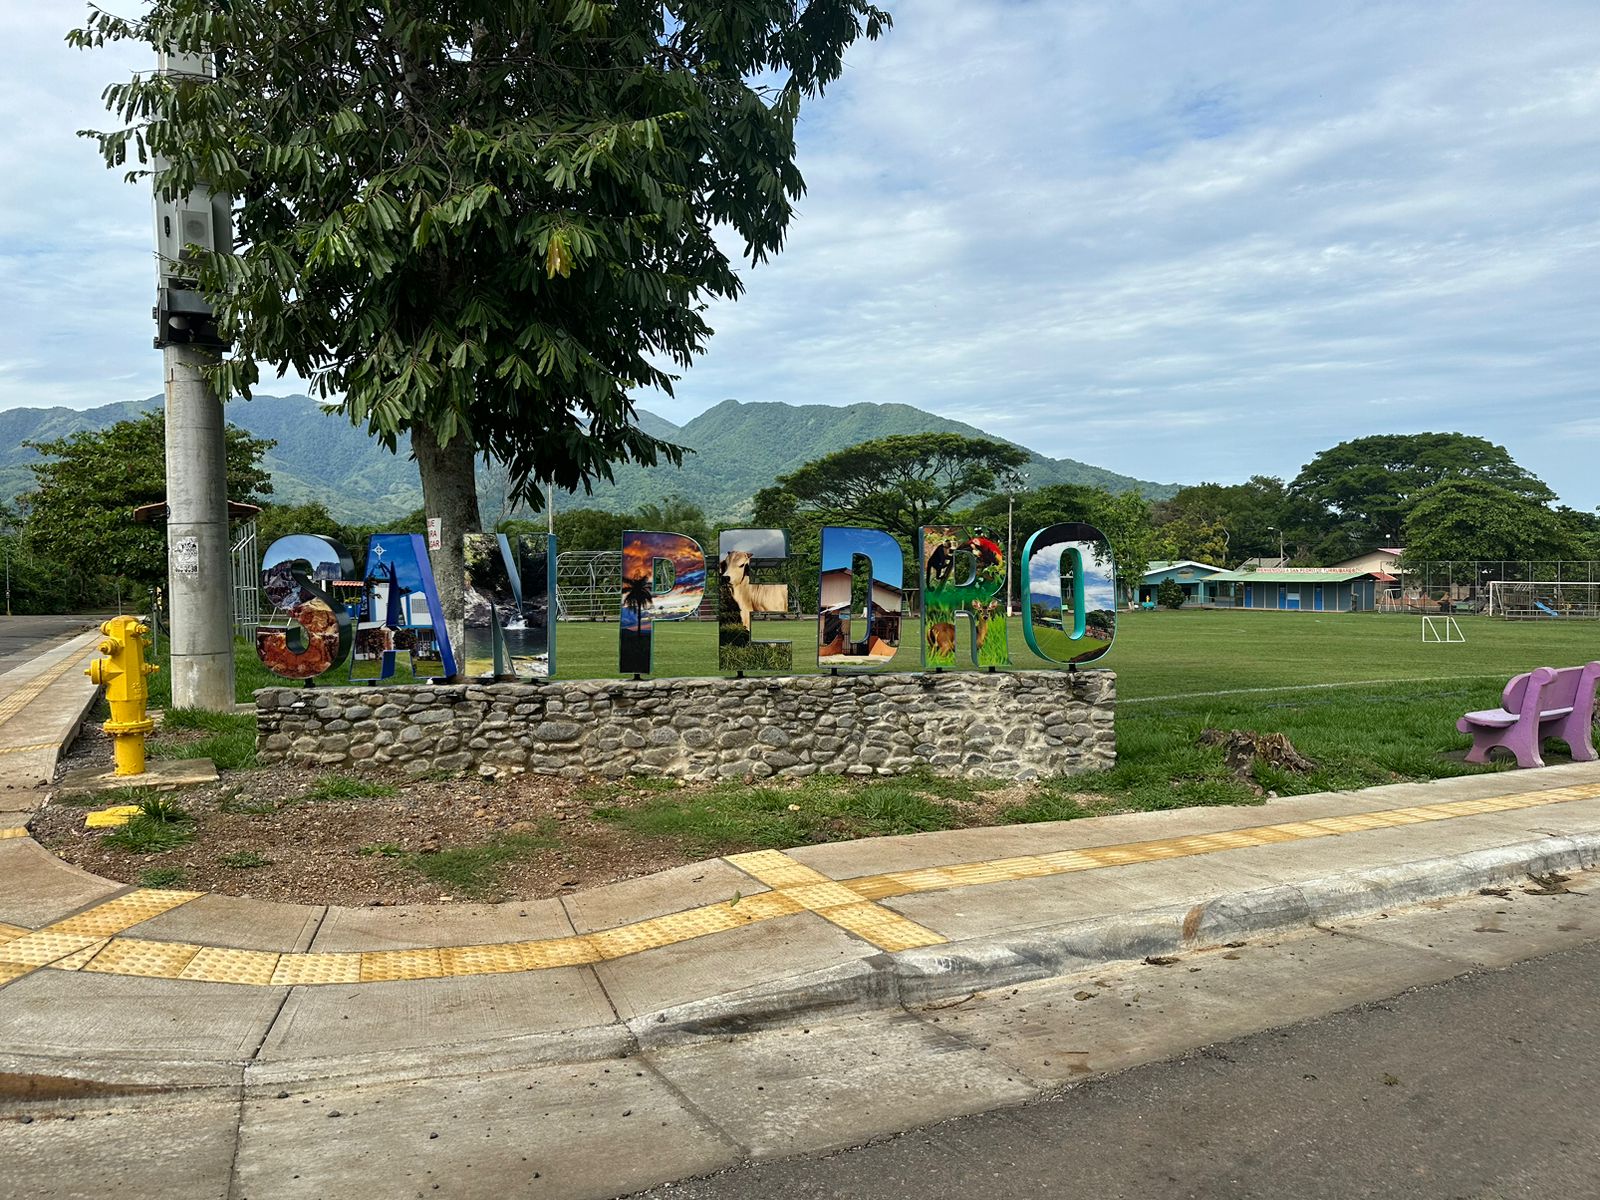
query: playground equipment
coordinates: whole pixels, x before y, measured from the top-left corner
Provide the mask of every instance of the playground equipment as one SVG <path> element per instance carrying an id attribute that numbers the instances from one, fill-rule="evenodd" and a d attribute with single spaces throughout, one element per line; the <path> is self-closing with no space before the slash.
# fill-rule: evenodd
<path id="1" fill-rule="evenodd" d="M 145 638 L 150 629 L 137 618 L 121 615 L 102 624 L 101 631 L 106 636 L 98 645 L 99 653 L 106 656 L 92 661 L 85 672 L 95 684 L 104 686 L 112 714 L 102 727 L 113 740 L 116 777 L 143 775 L 146 770 L 146 737 L 154 728 L 154 721 L 148 716 L 148 677 L 160 668 L 144 661 Z"/>
<path id="2" fill-rule="evenodd" d="M 1543 582 L 1496 580 L 1489 583 L 1489 613 L 1509 619 L 1600 619 L 1600 582 L 1573 581 Z"/>

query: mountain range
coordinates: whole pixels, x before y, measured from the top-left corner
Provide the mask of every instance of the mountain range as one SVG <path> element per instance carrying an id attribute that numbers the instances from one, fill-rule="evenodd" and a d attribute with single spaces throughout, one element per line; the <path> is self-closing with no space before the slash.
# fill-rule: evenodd
<path id="1" fill-rule="evenodd" d="M 676 494 L 701 506 L 713 519 L 747 516 L 752 496 L 778 476 L 827 453 L 869 439 L 907 433 L 946 432 L 990 438 L 983 430 L 906 405 L 862 403 L 841 407 L 727 400 L 679 426 L 641 408 L 637 418 L 645 432 L 693 450 L 681 467 L 617 467 L 615 483 L 598 483 L 590 496 L 557 497 L 558 507 L 583 506 L 626 513 Z M 306 396 L 263 396 L 228 404 L 227 420 L 254 435 L 277 443 L 263 458 L 274 479 L 274 502 L 290 504 L 320 501 L 342 522 L 371 523 L 400 517 L 423 506 L 415 462 L 387 451 L 364 431 Z M 84 410 L 21 408 L 0 411 L 0 497 L 13 498 L 34 486 L 27 464 L 40 456 L 24 443 L 53 440 L 80 431 L 101 429 L 161 406 L 160 396 Z M 1135 489 L 1153 500 L 1170 496 L 1179 485 L 1139 480 L 1070 459 L 1055 459 L 1030 451 L 1029 484 L 1072 483 L 1101 486 L 1117 492 Z M 491 466 L 479 474 L 485 521 L 511 515 L 503 509 L 504 475 Z"/>

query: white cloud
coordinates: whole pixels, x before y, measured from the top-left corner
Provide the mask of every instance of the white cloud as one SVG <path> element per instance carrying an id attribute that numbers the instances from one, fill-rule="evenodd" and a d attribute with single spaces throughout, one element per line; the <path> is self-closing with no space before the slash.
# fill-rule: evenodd
<path id="1" fill-rule="evenodd" d="M 1257 472 L 1291 475 L 1321 447 L 1373 432 L 1459 429 L 1501 442 L 1578 507 L 1600 503 L 1600 485 L 1571 451 L 1571 438 L 1590 437 L 1600 347 L 1600 15 L 1587 0 L 1437 5 L 1224 5 L 905 0 L 887 39 L 852 51 L 846 76 L 804 115 L 801 162 L 810 186 L 783 254 L 746 274 L 747 296 L 712 308 L 713 347 L 669 399 L 645 401 L 677 421 L 723 399 L 911 403 L 979 424 L 1036 448 L 1156 479 L 1241 478 Z M 15 17 L 0 81 L 0 274 L 16 315 L 0 332 L 0 404 L 101 403 L 157 391 L 160 365 L 149 345 L 148 203 L 141 188 L 124 186 L 71 131 L 100 121 L 97 94 L 106 81 L 143 64 L 131 50 L 79 55 L 58 42 L 81 8 L 52 0 Z"/>

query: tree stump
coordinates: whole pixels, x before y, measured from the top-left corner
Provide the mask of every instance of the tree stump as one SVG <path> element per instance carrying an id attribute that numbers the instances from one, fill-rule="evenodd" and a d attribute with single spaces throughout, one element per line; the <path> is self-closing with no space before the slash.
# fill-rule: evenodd
<path id="1" fill-rule="evenodd" d="M 1259 734 L 1253 731 L 1204 729 L 1199 736 L 1199 745 L 1216 746 L 1222 749 L 1225 764 L 1236 776 L 1255 787 L 1254 771 L 1257 764 L 1261 763 L 1297 774 L 1306 774 L 1315 769 L 1315 764 L 1297 751 L 1285 734 L 1279 733 Z"/>

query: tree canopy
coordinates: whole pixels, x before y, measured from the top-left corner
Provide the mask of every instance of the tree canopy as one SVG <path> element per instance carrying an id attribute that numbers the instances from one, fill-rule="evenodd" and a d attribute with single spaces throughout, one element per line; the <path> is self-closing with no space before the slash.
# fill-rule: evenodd
<path id="1" fill-rule="evenodd" d="M 957 501 L 991 492 L 1007 473 L 1028 462 L 1028 452 L 1009 444 L 950 433 L 903 434 L 867 441 L 824 456 L 778 478 L 776 487 L 757 495 L 754 507 L 758 513 L 807 512 L 822 523 L 864 523 L 900 538 L 902 546 L 915 548 L 918 528 L 948 519 Z M 786 507 L 783 497 L 793 498 Z"/>
<path id="2" fill-rule="evenodd" d="M 149 587 L 165 581 L 167 561 L 165 523 L 135 524 L 131 518 L 135 507 L 165 500 L 165 425 L 162 411 L 152 411 L 135 420 L 119 422 L 102 431 L 84 431 L 53 441 L 29 444 L 46 458 L 30 465 L 37 487 L 23 499 L 28 511 L 27 538 L 32 550 L 86 576 L 119 576 Z M 261 465 L 262 455 L 274 444 L 229 425 L 225 431 L 228 484 L 232 500 L 259 504 L 272 490 L 270 475 Z"/>
<path id="3" fill-rule="evenodd" d="M 1571 552 L 1570 540 L 1560 518 L 1549 507 L 1508 488 L 1482 479 L 1452 479 L 1436 484 L 1418 496 L 1405 526 L 1405 558 L 1408 564 L 1451 560 L 1496 559 L 1553 559 Z"/>
<path id="4" fill-rule="evenodd" d="M 1515 463 L 1507 450 L 1484 439 L 1459 433 L 1375 435 L 1348 441 L 1317 454 L 1291 484 L 1292 493 L 1320 505 L 1332 514 L 1333 522 L 1354 522 L 1364 529 L 1372 545 L 1394 544 L 1400 539 L 1413 506 L 1425 490 L 1450 478 L 1485 481 L 1530 501 L 1546 504 L 1556 498 L 1546 485 Z"/>
<path id="5" fill-rule="evenodd" d="M 442 574 L 459 576 L 459 534 L 480 527 L 472 479 L 480 450 L 507 465 L 513 500 L 539 510 L 544 480 L 568 490 L 611 475 L 612 462 L 681 461 L 681 450 L 638 429 L 631 392 L 650 386 L 670 393 L 675 375 L 707 346 L 706 302 L 740 294 L 740 279 L 714 231 L 725 228 L 756 263 L 778 250 L 805 184 L 793 160 L 800 103 L 840 76 L 846 49 L 889 28 L 889 15 L 863 0 L 670 0 L 665 4 L 546 0 L 378 0 L 365 4 L 217 4 L 210 0 L 154 0 L 139 18 L 121 18 L 95 8 L 68 40 L 85 48 L 126 41 L 218 56 L 220 75 L 142 74 L 106 89 L 106 105 L 124 125 L 95 135 L 108 165 L 154 161 L 155 187 L 172 197 L 206 185 L 235 199 L 232 250 L 195 253 L 196 279 L 236 352 L 215 371 L 220 389 L 248 395 L 262 365 L 299 374 L 394 448 L 409 433 L 430 513 L 443 518 Z M 460 611 L 458 590 L 443 597 L 447 615 Z"/>

